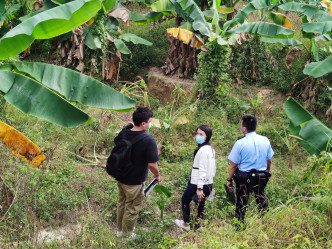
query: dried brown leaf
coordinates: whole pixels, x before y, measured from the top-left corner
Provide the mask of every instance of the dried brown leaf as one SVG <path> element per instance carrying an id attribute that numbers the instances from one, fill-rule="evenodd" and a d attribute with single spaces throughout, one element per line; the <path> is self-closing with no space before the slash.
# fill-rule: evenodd
<path id="1" fill-rule="evenodd" d="M 297 47 L 292 48 L 288 53 L 287 53 L 285 61 L 286 62 L 286 66 L 288 70 L 291 70 L 293 61 L 295 60 L 297 53 L 301 51 L 301 49 Z"/>
<path id="2" fill-rule="evenodd" d="M 130 17 L 129 13 L 126 9 L 122 8 L 117 8 L 112 10 L 107 14 L 110 16 L 115 17 L 113 18 L 118 18 L 122 20 L 124 26 L 129 26 L 129 17 Z"/>

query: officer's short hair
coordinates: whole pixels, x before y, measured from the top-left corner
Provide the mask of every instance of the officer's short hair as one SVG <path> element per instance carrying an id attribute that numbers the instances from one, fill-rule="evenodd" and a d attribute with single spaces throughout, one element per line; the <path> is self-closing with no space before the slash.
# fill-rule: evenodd
<path id="1" fill-rule="evenodd" d="M 243 115 L 242 118 L 242 126 L 247 128 L 248 133 L 249 132 L 252 132 L 256 130 L 257 124 L 257 118 L 256 120 L 255 116 L 251 115 Z"/>
<path id="2" fill-rule="evenodd" d="M 147 123 L 150 118 L 153 117 L 153 112 L 149 109 L 145 107 L 138 107 L 133 114 L 133 121 L 135 125 L 136 126 L 140 126 L 142 122 L 146 122 Z"/>

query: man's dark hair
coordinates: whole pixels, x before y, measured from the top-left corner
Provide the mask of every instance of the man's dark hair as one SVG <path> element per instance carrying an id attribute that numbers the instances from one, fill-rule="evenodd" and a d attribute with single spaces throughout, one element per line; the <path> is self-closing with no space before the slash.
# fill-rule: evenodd
<path id="1" fill-rule="evenodd" d="M 153 117 L 153 112 L 149 109 L 145 107 L 138 107 L 133 114 L 133 121 L 135 125 L 136 126 L 140 126 L 142 122 L 146 122 L 147 123 L 150 118 Z"/>
<path id="2" fill-rule="evenodd" d="M 251 115 L 243 115 L 242 118 L 242 126 L 247 128 L 248 133 L 249 132 L 252 132 L 256 130 L 257 124 L 257 118 L 256 120 L 255 116 Z"/>
<path id="3" fill-rule="evenodd" d="M 201 125 L 196 129 L 196 133 L 198 129 L 199 129 L 205 132 L 205 133 L 207 137 L 205 143 L 209 143 L 210 140 L 212 135 L 212 130 L 210 126 L 206 125 Z"/>

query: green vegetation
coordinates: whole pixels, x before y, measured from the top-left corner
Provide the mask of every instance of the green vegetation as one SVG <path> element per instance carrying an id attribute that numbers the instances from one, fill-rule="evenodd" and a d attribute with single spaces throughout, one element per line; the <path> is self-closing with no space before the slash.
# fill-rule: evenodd
<path id="1" fill-rule="evenodd" d="M 102 167 L 114 145 L 113 138 L 131 118 L 131 113 L 112 112 L 112 102 L 122 110 L 128 110 L 130 106 L 121 106 L 122 101 L 100 96 L 114 90 L 82 74 L 49 64 L 20 62 L 17 54 L 27 48 L 36 38 L 28 35 L 22 38 L 15 28 L 9 31 L 9 27 L 19 25 L 19 17 L 31 13 L 33 1 L 14 0 L 6 1 L 0 0 L 0 32 L 0 58 L 17 57 L 0 62 L 0 119 L 25 135 L 40 148 L 47 158 L 38 170 L 12 154 L 8 148 L 0 144 L 0 248 L 331 248 L 332 164 L 330 130 L 331 118 L 326 111 L 332 104 L 331 89 L 331 43 L 329 33 L 322 30 L 320 23 L 331 19 L 327 10 L 301 3 L 268 3 L 264 0 L 253 0 L 244 10 L 231 6 L 239 11 L 229 23 L 222 19 L 226 15 L 217 11 L 220 4 L 215 1 L 201 8 L 215 9 L 203 14 L 196 2 L 175 0 L 157 1 L 153 8 L 154 12 L 148 12 L 145 4 L 123 3 L 130 12 L 131 21 L 146 23 L 142 26 L 126 26 L 117 20 L 125 22 L 126 10 L 123 18 L 105 16 L 103 11 L 119 7 L 114 0 L 73 1 L 45 0 L 46 7 L 55 15 L 43 23 L 44 30 L 22 24 L 23 29 L 45 38 L 62 34 L 95 17 L 94 22 L 86 32 L 90 33 L 90 41 L 86 44 L 80 35 L 71 34 L 86 51 L 84 62 L 86 73 L 102 79 L 104 56 L 110 63 L 117 48 L 122 52 L 121 80 L 132 80 L 138 75 L 145 79 L 147 66 L 160 66 L 165 62 L 170 44 L 165 29 L 175 25 L 174 19 L 164 19 L 181 16 L 195 29 L 195 35 L 205 34 L 205 47 L 209 52 L 199 54 L 194 90 L 189 98 L 179 84 L 172 92 L 173 101 L 164 104 L 149 93 L 144 80 L 122 83 L 105 79 L 107 83 L 121 90 L 122 96 L 132 107 L 134 102 L 123 95 L 133 97 L 138 105 L 148 105 L 162 123 L 161 128 L 153 127 L 150 131 L 161 148 L 159 165 L 163 179 L 162 184 L 148 197 L 140 213 L 136 232 L 140 237 L 134 241 L 125 241 L 117 237 L 115 229 L 117 197 L 116 181 L 109 176 Z M 234 206 L 227 201 L 224 185 L 228 176 L 228 155 L 236 139 L 242 135 L 239 130 L 239 119 L 245 112 L 258 116 L 258 133 L 270 138 L 275 154 L 272 165 L 272 177 L 266 189 L 270 202 L 269 211 L 264 217 L 259 217 L 252 197 L 246 218 L 245 229 L 237 231 L 234 216 Z M 209 124 L 213 130 L 212 142 L 217 154 L 217 173 L 214 185 L 217 194 L 215 200 L 206 204 L 206 217 L 199 231 L 185 232 L 175 227 L 174 220 L 181 217 L 181 197 L 187 183 L 195 148 L 194 131 L 200 124 Z M 34 42 L 30 61 L 48 61 L 55 39 Z M 62 107 L 66 104 L 82 113 L 85 124 L 79 127 L 67 128 L 57 126 L 53 120 L 58 115 L 65 114 L 60 124 L 72 121 L 73 113 Z M 70 1 L 70 6 L 80 6 L 76 16 L 65 10 L 68 18 L 55 29 L 52 25 L 59 9 L 70 10 L 68 6 L 53 7 Z M 231 40 L 239 37 L 236 33 L 245 31 L 252 34 L 267 34 L 263 26 L 271 27 L 270 37 L 247 38 L 236 45 Z M 88 84 L 99 84 L 99 88 L 87 85 L 72 98 L 71 90 L 83 81 L 78 78 L 88 78 Z M 292 100 L 288 100 L 284 111 L 283 106 L 287 98 L 284 93 L 290 94 L 306 108 L 316 111 L 318 120 Z M 62 104 L 42 112 L 52 104 L 49 96 L 61 99 Z M 14 4 L 21 4 L 20 9 L 7 15 L 4 11 Z M 152 46 L 123 43 L 135 40 L 147 45 L 146 40 L 152 42 Z M 294 44 L 303 49 L 289 57 Z M 21 101 L 29 98 L 37 107 L 33 108 Z M 19 86 L 23 81 L 28 83 L 24 94 Z M 105 32 L 109 32 L 117 41 L 112 43 Z M 72 61 L 65 66 L 74 69 L 78 66 Z M 176 123 L 184 115 L 188 122 Z M 325 136 L 315 135 L 322 130 L 327 131 Z M 53 68 L 50 74 L 43 70 L 47 67 Z M 234 14 L 234 8 L 229 8 L 227 14 Z M 42 120 L 46 115 L 53 123 Z M 35 89 L 42 89 L 48 94 L 42 94 Z M 285 11 L 293 11 L 292 15 L 284 15 Z M 14 109 L 18 104 L 24 112 Z M 32 116 L 33 111 L 39 111 L 37 117 Z M 294 30 L 290 29 L 289 22 L 293 22 Z M 66 48 L 69 43 L 57 44 Z M 191 6 L 195 11 L 185 12 Z M 88 11 L 90 16 L 80 15 Z M 254 33 L 253 26 L 260 27 Z M 313 60 L 306 68 L 308 59 Z M 16 91 L 9 96 L 8 90 Z M 45 236 L 46 232 L 52 233 L 50 237 Z M 74 55 L 79 50 L 70 50 Z"/>

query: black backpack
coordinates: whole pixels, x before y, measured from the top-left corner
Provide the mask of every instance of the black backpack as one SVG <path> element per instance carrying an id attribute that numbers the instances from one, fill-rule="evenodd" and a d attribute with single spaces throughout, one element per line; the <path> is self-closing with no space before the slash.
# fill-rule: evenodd
<path id="1" fill-rule="evenodd" d="M 146 137 L 146 134 L 144 133 L 139 134 L 135 136 L 133 140 L 131 141 L 126 138 L 125 131 L 124 133 L 123 131 L 122 136 L 116 144 L 107 160 L 106 166 L 106 170 L 108 174 L 115 178 L 116 180 L 120 181 L 124 180 L 126 176 L 131 169 L 133 164 L 131 160 L 131 151 L 132 145 L 136 143 L 145 137 Z"/>

